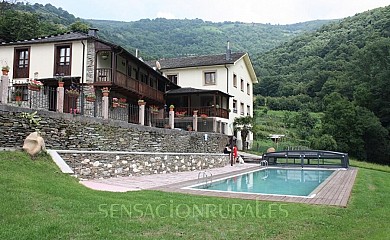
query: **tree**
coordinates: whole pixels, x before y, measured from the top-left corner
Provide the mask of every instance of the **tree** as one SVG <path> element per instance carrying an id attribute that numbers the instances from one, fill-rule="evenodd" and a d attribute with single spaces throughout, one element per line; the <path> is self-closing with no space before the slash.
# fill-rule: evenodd
<path id="1" fill-rule="evenodd" d="M 239 131 L 241 135 L 241 137 L 243 144 L 243 150 L 246 150 L 246 140 L 249 133 L 250 132 L 252 131 L 254 122 L 252 117 L 250 116 L 247 116 L 243 117 L 235 118 L 233 123 L 234 131 Z"/>

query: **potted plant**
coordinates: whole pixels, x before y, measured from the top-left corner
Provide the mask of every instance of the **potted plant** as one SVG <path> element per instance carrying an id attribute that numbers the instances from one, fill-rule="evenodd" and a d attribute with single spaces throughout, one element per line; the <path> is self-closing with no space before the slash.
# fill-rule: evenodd
<path id="1" fill-rule="evenodd" d="M 7 65 L 5 66 L 3 66 L 2 69 L 2 74 L 6 76 L 7 74 L 8 76 L 8 73 L 10 69 L 11 68 Z"/>
<path id="2" fill-rule="evenodd" d="M 181 111 L 183 112 L 178 111 L 174 113 L 176 114 L 175 115 L 180 118 L 183 118 L 185 116 L 186 112 L 187 111 Z"/>
<path id="3" fill-rule="evenodd" d="M 150 107 L 151 113 L 154 114 L 158 114 L 159 112 L 159 110 L 157 106 L 153 105 L 151 106 Z"/>
<path id="4" fill-rule="evenodd" d="M 124 108 L 128 107 L 127 106 L 127 102 L 126 104 L 127 100 L 126 98 L 119 98 L 118 101 L 119 103 L 119 107 Z"/>
<path id="5" fill-rule="evenodd" d="M 95 102 L 96 100 L 96 95 L 92 93 L 87 95 L 86 96 L 86 101 L 89 102 Z"/>
<path id="6" fill-rule="evenodd" d="M 18 102 L 22 101 L 22 97 L 23 93 L 21 89 L 16 89 L 14 93 L 15 95 L 15 100 Z"/>
<path id="7" fill-rule="evenodd" d="M 103 87 L 102 90 L 103 96 L 108 97 L 109 95 L 110 89 L 107 87 Z"/>
<path id="8" fill-rule="evenodd" d="M 75 97 L 75 98 L 79 96 L 80 94 L 80 92 L 76 89 L 68 89 L 64 92 L 70 97 Z"/>
<path id="9" fill-rule="evenodd" d="M 200 117 L 204 120 L 206 120 L 208 117 L 208 115 L 206 114 L 201 114 Z"/>
<path id="10" fill-rule="evenodd" d="M 119 107 L 119 99 L 115 97 L 113 98 L 112 99 L 112 107 L 115 108 Z"/>
<path id="11" fill-rule="evenodd" d="M 34 79 L 30 79 L 29 81 L 28 88 L 29 90 L 34 91 L 40 91 L 40 90 L 43 85 L 43 83 L 38 80 Z"/>

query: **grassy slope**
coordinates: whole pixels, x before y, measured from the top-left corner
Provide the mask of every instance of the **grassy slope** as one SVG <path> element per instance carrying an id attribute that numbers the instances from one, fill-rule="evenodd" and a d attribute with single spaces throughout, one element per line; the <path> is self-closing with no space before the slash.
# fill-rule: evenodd
<path id="1" fill-rule="evenodd" d="M 165 193 L 156 191 L 144 191 L 121 193 L 100 192 L 88 189 L 77 183 L 76 179 L 61 173 L 48 157 L 43 156 L 33 162 L 23 153 L 0 152 L 0 239 L 176 239 L 180 237 L 186 239 L 310 239 L 318 238 L 325 239 L 383 239 L 387 237 L 390 212 L 390 169 L 379 165 L 352 163 L 363 167 L 359 171 L 348 208 L 342 208 L 289 203 L 284 205 L 265 202 L 207 197 Z M 213 206 L 223 211 L 204 211 L 200 214 L 188 214 L 186 206 L 196 206 L 200 207 Z M 119 212 L 122 204 L 129 209 L 137 203 L 141 211 L 130 216 L 126 211 Z M 241 206 L 245 211 L 232 211 L 234 205 L 236 210 Z M 260 214 L 256 216 L 254 209 L 258 207 Z M 288 216 L 279 209 L 287 210 Z M 155 209 L 162 205 L 157 214 Z M 108 211 L 111 205 L 113 211 Z"/>

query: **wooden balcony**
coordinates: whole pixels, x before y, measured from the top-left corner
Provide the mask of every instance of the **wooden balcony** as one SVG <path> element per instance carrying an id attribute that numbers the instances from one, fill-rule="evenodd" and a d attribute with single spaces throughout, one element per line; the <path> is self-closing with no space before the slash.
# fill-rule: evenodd
<path id="1" fill-rule="evenodd" d="M 116 74 L 116 78 L 113 77 L 113 73 L 112 69 L 108 68 L 101 68 L 97 69 L 96 80 L 94 86 L 116 86 L 132 92 L 137 95 L 139 95 L 146 99 L 150 99 L 159 102 L 164 103 L 164 93 L 148 85 L 130 77 L 129 77 L 122 73 L 117 71 Z"/>

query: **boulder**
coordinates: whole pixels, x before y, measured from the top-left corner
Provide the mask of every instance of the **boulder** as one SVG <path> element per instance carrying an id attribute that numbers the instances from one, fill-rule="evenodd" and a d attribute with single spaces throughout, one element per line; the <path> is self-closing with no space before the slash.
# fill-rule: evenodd
<path id="1" fill-rule="evenodd" d="M 271 147 L 267 149 L 267 153 L 275 152 L 275 148 Z"/>
<path id="2" fill-rule="evenodd" d="M 25 140 L 23 146 L 23 150 L 24 150 L 32 157 L 36 155 L 42 151 L 46 151 L 44 140 L 39 134 L 38 132 L 34 132 L 30 134 L 29 134 Z"/>

